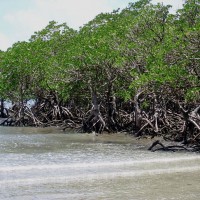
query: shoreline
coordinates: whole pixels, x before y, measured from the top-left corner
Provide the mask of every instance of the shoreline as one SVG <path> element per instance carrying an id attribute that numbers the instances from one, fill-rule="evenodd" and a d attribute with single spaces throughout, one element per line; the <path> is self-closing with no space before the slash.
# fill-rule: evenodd
<path id="1" fill-rule="evenodd" d="M 17 126 L 0 126 L 0 130 L 2 127 L 4 130 L 15 129 L 16 133 L 17 134 L 21 134 L 25 133 L 26 134 L 45 134 L 43 135 L 49 134 L 74 135 L 79 137 L 83 137 L 88 136 L 85 138 L 91 139 L 92 142 L 99 142 L 111 144 L 114 143 L 138 145 L 143 149 L 149 151 L 155 152 L 156 151 L 160 151 L 181 152 L 197 152 L 192 149 L 193 148 L 188 147 L 188 149 L 186 146 L 179 142 L 173 141 L 167 141 L 161 136 L 156 136 L 152 138 L 151 136 L 146 135 L 139 137 L 137 137 L 131 134 L 124 132 L 114 132 L 110 133 L 104 132 L 100 134 L 90 133 L 82 133 L 78 132 L 74 129 L 66 129 L 64 132 L 61 127 L 55 126 L 41 127 L 27 126 L 23 127 Z M 13 135 L 13 130 L 12 133 Z"/>

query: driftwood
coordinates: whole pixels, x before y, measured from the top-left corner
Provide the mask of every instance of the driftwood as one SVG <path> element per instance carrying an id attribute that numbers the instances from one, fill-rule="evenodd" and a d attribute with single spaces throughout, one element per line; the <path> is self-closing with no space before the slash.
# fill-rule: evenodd
<path id="1" fill-rule="evenodd" d="M 156 141 L 152 143 L 152 145 L 147 149 L 154 152 L 155 151 L 160 151 L 158 150 L 167 151 L 180 151 L 182 150 L 187 151 L 192 150 L 181 145 L 172 145 L 166 146 L 163 144 L 158 140 L 156 140 Z M 156 146 L 160 145 L 159 146 L 159 147 Z M 156 147 L 158 148 L 155 148 Z"/>

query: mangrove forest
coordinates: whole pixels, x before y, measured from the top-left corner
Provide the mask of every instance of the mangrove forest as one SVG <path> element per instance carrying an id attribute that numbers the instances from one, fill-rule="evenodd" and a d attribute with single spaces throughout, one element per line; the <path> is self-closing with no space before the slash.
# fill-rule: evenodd
<path id="1" fill-rule="evenodd" d="M 172 14 L 170 5 L 152 4 L 150 0 L 140 0 L 130 4 L 125 9 L 117 9 L 110 13 L 101 13 L 78 30 L 68 27 L 66 23 L 60 24 L 51 20 L 48 25 L 43 29 L 34 33 L 28 41 L 19 41 L 5 51 L 0 51 L 0 124 L 6 126 L 59 126 L 64 130 L 68 128 L 87 133 L 94 132 L 98 134 L 105 132 L 111 133 L 118 132 L 125 132 L 138 137 L 146 136 L 150 137 L 161 136 L 165 139 L 180 142 L 186 147 L 190 147 L 196 150 L 200 150 L 200 0 L 186 0 L 182 8 Z M 6 107 L 7 102 L 11 102 L 12 107 Z"/>

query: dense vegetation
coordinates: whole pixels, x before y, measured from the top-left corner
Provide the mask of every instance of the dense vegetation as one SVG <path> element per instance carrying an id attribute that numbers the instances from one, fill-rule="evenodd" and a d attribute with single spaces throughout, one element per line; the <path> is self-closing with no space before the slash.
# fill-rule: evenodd
<path id="1" fill-rule="evenodd" d="M 165 6 L 161 4 L 154 5 L 148 0 L 141 0 L 135 3 L 130 3 L 128 7 L 122 10 L 116 10 L 111 13 L 102 13 L 77 31 L 70 28 L 65 24 L 58 24 L 52 20 L 43 30 L 34 33 L 28 42 L 19 42 L 15 44 L 5 52 L 0 52 L 0 79 L 1 117 L 8 117 L 2 124 L 20 126 L 37 126 L 58 125 L 64 128 L 77 128 L 85 132 L 94 131 L 98 133 L 105 131 L 109 132 L 126 131 L 137 136 L 146 135 L 152 136 L 161 135 L 165 138 L 182 141 L 186 144 L 195 145 L 195 148 L 199 148 L 200 142 L 200 59 L 199 55 L 200 43 L 200 0 L 189 0 L 185 2 L 184 7 L 173 14 L 169 13 L 170 6 Z M 3 104 L 4 100 L 13 102 L 13 107 L 8 110 L 4 109 Z M 35 101 L 34 106 L 30 107 L 25 103 L 31 99 Z"/>

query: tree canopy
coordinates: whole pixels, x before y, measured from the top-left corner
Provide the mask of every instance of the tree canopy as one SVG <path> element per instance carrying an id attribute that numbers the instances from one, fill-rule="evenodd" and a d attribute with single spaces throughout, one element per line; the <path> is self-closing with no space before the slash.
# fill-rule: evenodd
<path id="1" fill-rule="evenodd" d="M 64 124 L 69 127 L 77 127 L 76 124 L 80 124 L 84 131 L 88 132 L 93 131 L 100 132 L 100 130 L 111 131 L 128 131 L 138 136 L 145 134 L 154 136 L 160 134 L 188 142 L 189 138 L 200 139 L 199 135 L 200 127 L 199 105 L 200 95 L 200 60 L 199 56 L 200 42 L 200 0 L 189 0 L 174 14 L 170 13 L 170 5 L 152 4 L 150 0 L 140 0 L 134 3 L 130 3 L 124 10 L 117 9 L 110 13 L 101 13 L 77 31 L 70 28 L 65 23 L 59 24 L 53 20 L 42 30 L 34 33 L 28 42 L 17 42 L 5 52 L 0 52 L 0 97 L 18 104 L 24 107 L 22 117 L 32 118 L 32 125 L 51 124 L 52 121 Z M 36 102 L 31 111 L 26 111 L 25 102 L 31 99 Z"/>

